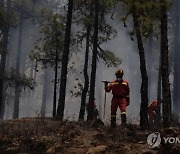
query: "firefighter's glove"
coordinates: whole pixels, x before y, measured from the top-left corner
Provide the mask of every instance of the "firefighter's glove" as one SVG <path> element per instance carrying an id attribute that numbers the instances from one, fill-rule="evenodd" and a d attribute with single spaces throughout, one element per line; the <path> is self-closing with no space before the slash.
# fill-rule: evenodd
<path id="1" fill-rule="evenodd" d="M 108 88 L 108 82 L 105 82 L 104 84 L 105 88 L 104 86 L 105 90 Z"/>

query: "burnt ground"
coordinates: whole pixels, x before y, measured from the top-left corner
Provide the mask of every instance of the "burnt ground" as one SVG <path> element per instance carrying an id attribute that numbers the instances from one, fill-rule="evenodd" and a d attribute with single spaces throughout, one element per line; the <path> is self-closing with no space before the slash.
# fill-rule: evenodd
<path id="1" fill-rule="evenodd" d="M 117 128 L 111 128 L 108 126 L 104 126 L 99 124 L 91 126 L 89 123 L 85 122 L 58 121 L 51 118 L 23 118 L 25 119 L 13 120 L 6 120 L 0 121 L 0 154 L 7 153 L 50 153 L 79 154 L 100 154 L 98 153 L 107 154 L 147 154 L 154 154 L 158 153 L 163 154 L 175 153 L 176 154 L 180 153 L 180 144 L 163 144 L 158 148 L 154 149 L 150 149 L 146 141 L 149 134 L 155 131 L 141 131 L 137 125 L 118 126 Z M 180 127 L 177 126 L 162 130 L 157 130 L 163 134 L 163 135 L 168 136 L 180 137 Z"/>

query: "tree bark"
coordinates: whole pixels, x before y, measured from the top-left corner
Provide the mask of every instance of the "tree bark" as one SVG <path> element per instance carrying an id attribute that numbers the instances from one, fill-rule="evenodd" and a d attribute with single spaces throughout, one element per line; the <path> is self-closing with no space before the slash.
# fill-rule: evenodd
<path id="1" fill-rule="evenodd" d="M 158 78 L 157 91 L 157 95 L 158 105 L 157 114 L 158 122 L 162 123 L 161 122 L 161 111 L 162 97 L 162 85 L 161 70 L 161 52 L 160 54 L 159 59 L 159 63 Z"/>
<path id="2" fill-rule="evenodd" d="M 140 126 L 142 130 L 147 129 L 149 128 L 148 119 L 147 111 L 148 103 L 148 78 L 147 74 L 146 65 L 144 49 L 141 33 L 140 24 L 137 14 L 136 9 L 135 9 L 133 13 L 133 16 L 134 26 L 136 34 L 138 46 L 140 59 L 140 68 L 142 80 L 141 87 L 141 98 L 140 115 Z"/>
<path id="3" fill-rule="evenodd" d="M 58 44 L 57 35 L 56 37 L 56 50 L 55 53 L 56 51 L 55 57 L 56 55 L 55 60 L 55 67 L 54 72 L 55 70 L 54 79 L 54 89 L 53 104 L 53 117 L 57 116 L 56 115 L 56 101 L 57 95 L 56 97 L 57 93 L 57 81 L 58 67 L 58 47 L 57 46 L 58 46 L 57 42 Z"/>
<path id="4" fill-rule="evenodd" d="M 84 86 L 82 91 L 81 100 L 81 104 L 79 116 L 79 120 L 84 120 L 85 108 L 86 101 L 86 97 L 89 87 L 89 78 L 87 68 L 88 70 L 88 65 L 89 49 L 89 42 L 90 30 L 90 26 L 87 27 L 86 42 L 86 48 L 85 59 L 84 68 L 83 72 L 85 81 L 84 82 Z"/>
<path id="5" fill-rule="evenodd" d="M 84 77 L 85 82 L 84 80 L 84 86 L 82 91 L 81 100 L 81 104 L 79 116 L 79 120 L 84 120 L 85 109 L 86 101 L 86 97 L 89 87 L 89 83 L 88 68 L 89 51 L 90 37 L 91 26 L 90 24 L 87 26 L 86 33 L 86 49 L 85 56 L 84 67 L 83 71 Z M 93 0 L 92 0 L 90 10 L 89 18 L 93 17 L 92 16 L 92 12 Z"/>
<path id="6" fill-rule="evenodd" d="M 89 120 L 93 120 L 93 114 L 94 102 L 95 92 L 95 88 L 96 72 L 97 59 L 97 55 L 98 39 L 98 22 L 99 6 L 99 0 L 94 0 L 95 8 L 94 26 L 94 28 L 93 42 L 93 46 L 92 63 L 91 77 L 90 84 L 90 90 L 89 103 L 88 114 L 87 118 L 88 122 Z"/>
<path id="7" fill-rule="evenodd" d="M 174 38 L 175 36 L 174 41 L 174 73 L 173 90 L 173 116 L 174 114 L 173 119 L 177 122 L 179 122 L 179 111 L 180 107 L 179 103 L 180 99 L 180 81 L 179 83 L 180 75 L 180 65 L 179 60 L 180 62 L 180 56 L 179 52 L 180 44 L 179 38 L 180 34 L 180 19 L 179 15 L 180 11 L 179 12 L 180 8 L 180 2 L 179 0 L 175 0 L 174 7 L 175 7 L 175 11 L 174 14 L 175 18 L 174 29 L 175 27 L 174 34 Z"/>
<path id="8" fill-rule="evenodd" d="M 171 97 L 170 90 L 169 73 L 169 60 L 168 53 L 169 55 L 168 46 L 168 40 L 167 31 L 168 33 L 167 24 L 167 10 L 164 5 L 163 7 L 162 5 L 161 14 L 161 68 L 162 86 L 162 95 L 163 113 L 163 127 L 168 127 L 170 126 L 171 118 Z M 161 0 L 161 2 L 166 2 L 165 0 Z"/>
<path id="9" fill-rule="evenodd" d="M 21 56 L 22 52 L 21 54 L 22 50 L 21 52 L 22 48 L 22 42 L 23 26 L 23 15 L 21 12 L 20 19 L 19 29 L 18 44 L 17 52 L 16 63 L 16 75 L 17 77 L 20 76 L 20 68 Z M 19 109 L 20 95 L 21 89 L 18 83 L 16 83 L 15 88 L 15 102 L 14 107 L 13 118 L 16 119 L 19 117 Z"/>
<path id="10" fill-rule="evenodd" d="M 1 58 L 0 73 L 1 74 L 0 79 L 0 119 L 3 119 L 4 112 L 5 106 L 5 102 L 3 100 L 5 91 L 3 90 L 5 90 L 4 87 L 5 82 L 4 77 L 5 71 L 6 57 L 8 49 L 8 42 L 9 28 L 5 28 L 4 32 L 3 33 L 3 48 Z"/>
<path id="11" fill-rule="evenodd" d="M 5 101 L 3 101 L 4 93 L 5 93 L 4 88 L 4 76 L 5 72 L 6 60 L 8 49 L 8 41 L 9 31 L 9 27 L 7 26 L 5 26 L 2 32 L 3 32 L 3 41 L 2 52 L 1 57 L 0 72 L 0 119 L 3 119 L 5 106 Z M 7 13 L 9 13 L 10 9 L 11 1 L 9 0 L 7 2 Z"/>
<path id="12" fill-rule="evenodd" d="M 147 64 L 148 76 L 148 83 L 149 87 L 148 92 L 148 98 L 151 98 L 151 88 L 150 84 L 151 86 L 152 74 L 152 66 L 153 60 L 152 59 L 153 45 L 153 29 L 150 35 L 148 41 L 148 43 L 147 48 L 148 46 L 147 51 L 147 56 L 148 54 L 147 58 L 148 57 L 147 61 L 148 59 L 147 63 L 149 64 Z"/>
<path id="13" fill-rule="evenodd" d="M 67 74 L 67 69 L 69 53 L 70 39 L 71 30 L 72 18 L 73 4 L 73 0 L 69 0 L 68 9 L 67 19 L 66 24 L 65 36 L 64 47 L 62 59 L 63 59 L 62 63 L 61 78 L 60 85 L 59 98 L 58 102 L 57 117 L 61 120 L 63 120 L 64 114 L 65 102 L 66 90 Z"/>

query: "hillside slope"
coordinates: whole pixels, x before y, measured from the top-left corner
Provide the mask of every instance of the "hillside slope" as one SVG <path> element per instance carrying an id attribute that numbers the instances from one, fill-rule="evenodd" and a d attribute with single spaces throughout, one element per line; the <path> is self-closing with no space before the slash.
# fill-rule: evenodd
<path id="1" fill-rule="evenodd" d="M 158 149 L 154 150 L 150 149 L 146 141 L 148 135 L 152 132 L 144 131 L 140 131 L 136 125 L 129 125 L 126 127 L 119 126 L 113 129 L 108 126 L 99 125 L 95 125 L 90 127 L 88 123 L 82 123 L 66 121 L 59 121 L 49 118 L 41 119 L 43 118 L 23 118 L 25 119 L 13 120 L 8 120 L 0 121 L 0 153 L 62 153 L 66 154 L 79 153 L 93 154 L 97 153 L 115 154 L 119 153 L 126 154 L 138 154 L 142 153 L 146 154 L 163 153 L 180 153 L 180 149 L 179 144 L 167 145 L 163 145 Z M 172 128 L 162 131 L 166 134 L 180 136 L 180 129 L 176 127 L 177 128 Z"/>

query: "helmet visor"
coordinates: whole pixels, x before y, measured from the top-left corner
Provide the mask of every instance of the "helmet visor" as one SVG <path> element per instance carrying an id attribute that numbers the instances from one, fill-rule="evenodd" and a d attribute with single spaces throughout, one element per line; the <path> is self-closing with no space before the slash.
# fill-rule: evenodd
<path id="1" fill-rule="evenodd" d="M 117 79 L 118 78 L 122 78 L 123 76 L 123 74 L 116 74 Z"/>

